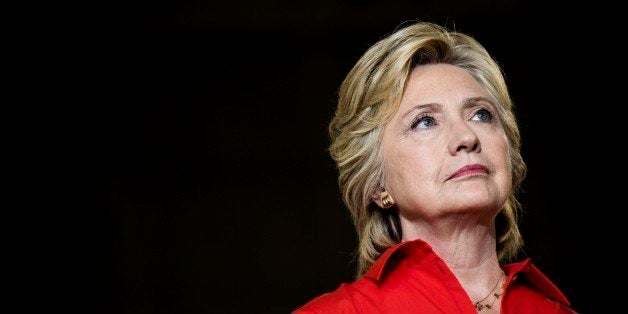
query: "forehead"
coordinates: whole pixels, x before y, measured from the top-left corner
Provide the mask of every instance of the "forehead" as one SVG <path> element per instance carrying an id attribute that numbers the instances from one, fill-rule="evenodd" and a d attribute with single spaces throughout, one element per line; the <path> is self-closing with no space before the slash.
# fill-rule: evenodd
<path id="1" fill-rule="evenodd" d="M 477 82 L 473 76 L 463 69 L 449 64 L 430 64 L 415 67 L 411 73 L 403 94 L 402 101 L 402 105 L 414 105 L 414 102 L 419 101 L 423 103 L 440 103 L 452 97 L 488 97 L 486 90 Z M 407 104 L 408 100 L 413 103 Z"/>

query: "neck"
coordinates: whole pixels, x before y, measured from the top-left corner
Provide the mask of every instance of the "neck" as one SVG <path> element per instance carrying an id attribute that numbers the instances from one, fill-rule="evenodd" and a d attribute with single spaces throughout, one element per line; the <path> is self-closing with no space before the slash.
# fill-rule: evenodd
<path id="1" fill-rule="evenodd" d="M 501 280 L 502 273 L 497 256 L 496 247 L 494 218 L 482 219 L 459 215 L 455 217 L 443 217 L 430 221 L 426 221 L 422 219 L 411 220 L 401 216 L 400 219 L 403 237 L 403 241 L 421 239 L 430 244 L 435 253 L 441 257 L 454 274 L 473 302 L 480 300 L 492 292 L 496 282 Z"/>

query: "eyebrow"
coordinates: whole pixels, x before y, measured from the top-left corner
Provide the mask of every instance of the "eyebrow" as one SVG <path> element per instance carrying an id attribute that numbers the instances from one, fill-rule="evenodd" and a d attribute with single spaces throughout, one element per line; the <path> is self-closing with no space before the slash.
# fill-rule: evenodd
<path id="1" fill-rule="evenodd" d="M 428 103 L 426 104 L 421 104 L 413 106 L 413 107 L 406 111 L 401 118 L 403 120 L 412 112 L 423 109 L 427 108 L 431 111 L 441 110 L 442 105 L 437 103 Z"/>
<path id="2" fill-rule="evenodd" d="M 479 96 L 481 97 L 473 97 L 465 99 L 462 106 L 463 108 L 467 108 L 474 105 L 479 102 L 486 102 L 490 104 L 491 106 L 496 107 L 494 103 L 489 98 L 483 97 Z"/>

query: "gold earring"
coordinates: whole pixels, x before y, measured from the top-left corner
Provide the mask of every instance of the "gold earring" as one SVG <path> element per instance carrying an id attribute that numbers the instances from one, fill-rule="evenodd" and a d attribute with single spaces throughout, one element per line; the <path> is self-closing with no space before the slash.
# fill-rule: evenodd
<path id="1" fill-rule="evenodd" d="M 381 200 L 385 208 L 388 208 L 392 206 L 392 201 L 391 203 L 390 197 L 387 193 Z"/>

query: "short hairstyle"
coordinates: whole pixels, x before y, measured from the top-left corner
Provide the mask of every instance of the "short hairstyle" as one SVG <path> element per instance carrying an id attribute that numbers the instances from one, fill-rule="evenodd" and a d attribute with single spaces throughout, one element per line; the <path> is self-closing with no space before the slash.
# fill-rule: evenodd
<path id="1" fill-rule="evenodd" d="M 361 277 L 385 250 L 401 241 L 401 230 L 397 211 L 378 207 L 371 199 L 383 187 L 384 173 L 381 146 L 383 128 L 398 108 L 412 69 L 419 65 L 432 64 L 450 64 L 465 70 L 488 92 L 493 99 L 508 140 L 510 166 L 512 177 L 512 191 L 496 218 L 497 250 L 500 261 L 510 260 L 518 254 L 523 244 L 517 224 L 519 205 L 515 195 L 528 170 L 520 154 L 521 139 L 511 100 L 501 68 L 481 44 L 468 35 L 429 22 L 415 22 L 396 31 L 376 43 L 367 50 L 350 71 L 340 86 L 337 108 L 329 126 L 330 144 L 329 151 L 339 170 L 338 182 L 344 202 L 351 214 L 358 236 L 358 265 L 357 278 Z"/>

